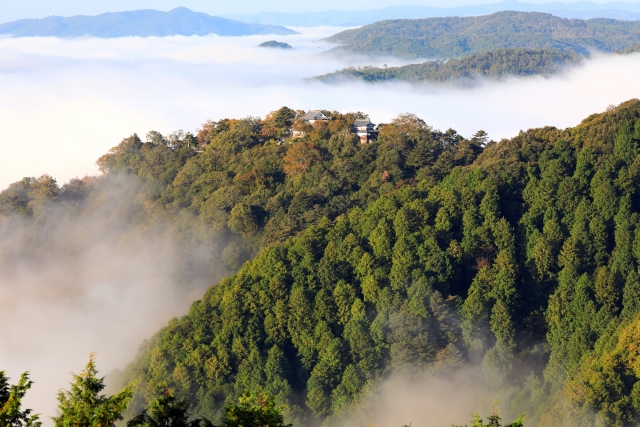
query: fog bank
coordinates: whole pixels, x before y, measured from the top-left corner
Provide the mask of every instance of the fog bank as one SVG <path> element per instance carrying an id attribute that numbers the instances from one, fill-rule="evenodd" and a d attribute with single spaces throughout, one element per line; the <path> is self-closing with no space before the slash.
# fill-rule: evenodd
<path id="1" fill-rule="evenodd" d="M 468 425 L 475 412 L 481 415 L 484 421 L 486 416 L 490 415 L 497 398 L 503 394 L 490 389 L 480 367 L 462 367 L 453 375 L 440 376 L 414 375 L 395 375 L 381 384 L 365 398 L 361 400 L 349 414 L 341 419 L 339 425 L 343 427 L 361 427 L 365 426 L 398 427 L 404 426 L 431 427 L 459 426 Z M 505 424 L 513 420 L 504 419 Z"/>
<path id="2" fill-rule="evenodd" d="M 97 366 L 103 376 L 123 368 L 132 359 L 141 343 L 162 327 L 173 317 L 185 314 L 191 303 L 202 296 L 206 288 L 220 279 L 222 272 L 212 271 L 212 257 L 218 256 L 223 239 L 217 236 L 215 231 L 199 232 L 204 239 L 189 239 L 177 220 L 171 223 L 140 223 L 143 201 L 135 199 L 140 191 L 144 191 L 143 184 L 134 178 L 123 176 L 110 176 L 101 180 L 91 180 L 88 185 L 96 189 L 82 205 L 41 202 L 34 202 L 34 218 L 26 220 L 20 217 L 0 217 L 0 370 L 6 370 L 14 384 L 22 372 L 30 371 L 34 386 L 27 394 L 24 405 L 43 415 L 45 426 L 51 425 L 50 416 L 55 415 L 57 390 L 68 387 L 72 372 L 79 373 L 88 361 L 90 353 L 97 352 Z M 198 221 L 191 219 L 192 227 L 197 227 Z"/>
<path id="3" fill-rule="evenodd" d="M 0 39 L 0 147 L 4 153 L 0 160 L 0 188 L 25 176 L 38 176 L 47 172 L 62 181 L 96 171 L 94 161 L 124 137 L 136 132 L 143 135 L 152 128 L 164 133 L 178 129 L 193 130 L 206 120 L 228 117 L 261 116 L 284 105 L 299 109 L 358 110 L 368 112 L 374 122 L 385 122 L 404 112 L 413 112 L 438 129 L 452 128 L 467 136 L 482 128 L 494 139 L 513 136 L 521 129 L 549 125 L 561 127 L 572 126 L 594 112 L 603 111 L 606 107 L 640 95 L 640 55 L 599 57 L 563 75 L 549 79 L 540 77 L 488 83 L 472 89 L 427 85 L 417 87 L 406 84 L 347 84 L 334 86 L 305 82 L 301 79 L 352 65 L 402 65 L 401 61 L 352 57 L 334 58 L 322 53 L 332 47 L 316 40 L 338 31 L 334 28 L 295 28 L 304 34 L 276 38 L 294 45 L 295 51 L 285 51 L 261 48 L 256 45 L 274 36 L 137 38 L 64 40 L 51 38 Z"/>

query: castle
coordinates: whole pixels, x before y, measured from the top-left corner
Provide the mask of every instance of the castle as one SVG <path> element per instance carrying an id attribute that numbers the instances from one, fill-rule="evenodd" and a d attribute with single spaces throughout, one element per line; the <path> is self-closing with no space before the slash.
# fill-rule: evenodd
<path id="1" fill-rule="evenodd" d="M 377 140 L 378 134 L 378 130 L 377 125 L 373 123 L 368 119 L 357 119 L 352 125 L 352 132 L 358 136 L 360 143 L 365 144 Z M 301 119 L 305 124 L 309 124 L 311 125 L 317 122 L 329 122 L 331 119 L 325 115 L 321 110 L 309 110 Z M 304 136 L 304 132 L 294 130 L 292 133 L 294 137 L 300 137 Z"/>

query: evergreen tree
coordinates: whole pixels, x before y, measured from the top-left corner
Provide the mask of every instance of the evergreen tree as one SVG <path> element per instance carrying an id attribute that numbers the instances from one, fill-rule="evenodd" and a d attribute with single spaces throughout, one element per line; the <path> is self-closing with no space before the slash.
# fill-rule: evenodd
<path id="1" fill-rule="evenodd" d="M 162 395 L 152 402 L 149 408 L 143 411 L 138 415 L 127 422 L 127 427 L 212 427 L 212 423 L 205 419 L 201 419 L 189 420 L 190 416 L 189 409 L 190 405 L 188 401 L 177 399 L 168 387 Z"/>
<path id="2" fill-rule="evenodd" d="M 274 399 L 262 392 L 254 395 L 246 392 L 239 398 L 238 403 L 229 405 L 225 407 L 224 415 L 221 423 L 219 427 L 292 427 L 292 424 L 284 424 L 284 418 L 282 414 L 283 407 L 277 406 Z"/>
<path id="3" fill-rule="evenodd" d="M 41 423 L 38 415 L 31 415 L 32 409 L 21 409 L 22 404 L 22 400 L 33 383 L 29 378 L 28 373 L 23 373 L 17 385 L 9 385 L 9 379 L 5 375 L 4 371 L 0 371 L 0 427 L 40 427 Z"/>
<path id="4" fill-rule="evenodd" d="M 115 395 L 109 397 L 100 394 L 105 387 L 104 378 L 97 377 L 98 372 L 95 365 L 95 357 L 92 353 L 89 362 L 81 373 L 73 375 L 74 379 L 69 390 L 63 390 L 58 395 L 58 416 L 52 418 L 56 427 L 114 427 L 116 422 L 123 419 L 122 413 L 126 410 L 132 397 L 131 389 L 127 388 Z"/>
<path id="5" fill-rule="evenodd" d="M 494 409 L 493 413 L 487 418 L 488 423 L 484 424 L 479 414 L 474 413 L 474 419 L 471 423 L 471 427 L 501 427 L 503 426 L 500 424 L 501 418 L 497 410 Z M 517 420 L 512 423 L 508 424 L 503 427 L 522 427 L 524 420 L 524 415 L 520 415 Z M 461 427 L 459 426 L 451 426 L 454 427 Z"/>

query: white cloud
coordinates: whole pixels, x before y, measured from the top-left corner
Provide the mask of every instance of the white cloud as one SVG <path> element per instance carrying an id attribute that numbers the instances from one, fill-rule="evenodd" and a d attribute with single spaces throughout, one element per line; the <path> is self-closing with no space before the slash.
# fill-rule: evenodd
<path id="1" fill-rule="evenodd" d="M 179 128 L 192 131 L 207 119 L 264 114 L 283 105 L 295 108 L 318 108 L 368 111 L 375 121 L 386 121 L 404 111 L 414 112 L 436 127 L 452 127 L 467 135 L 482 127 L 494 138 L 513 136 L 521 129 L 544 125 L 571 126 L 593 112 L 602 111 L 607 105 L 640 96 L 639 56 L 599 58 L 560 77 L 550 79 L 534 78 L 487 84 L 471 90 L 426 85 L 419 88 L 401 84 L 328 86 L 301 82 L 303 78 L 351 65 L 386 62 L 390 65 L 402 63 L 390 59 L 374 61 L 364 58 L 332 58 L 323 53 L 330 47 L 315 40 L 334 32 L 331 28 L 305 29 L 306 34 L 279 38 L 297 47 L 294 51 L 269 50 L 255 47 L 271 37 L 260 36 L 228 38 L 214 36 L 194 37 L 91 39 L 64 40 L 52 38 L 0 39 L 0 150 L 0 188 L 23 177 L 48 173 L 63 181 L 73 176 L 96 172 L 94 162 L 101 154 L 135 131 L 143 135 L 151 129 L 167 132 Z"/>

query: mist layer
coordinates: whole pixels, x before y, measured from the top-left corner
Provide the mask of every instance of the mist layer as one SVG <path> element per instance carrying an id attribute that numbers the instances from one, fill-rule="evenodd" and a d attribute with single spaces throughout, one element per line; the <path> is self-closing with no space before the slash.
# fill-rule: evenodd
<path id="1" fill-rule="evenodd" d="M 216 37 L 182 37 L 61 40 L 53 38 L 28 38 L 0 40 L 0 123 L 3 137 L 0 144 L 4 154 L 0 160 L 0 187 L 23 177 L 49 173 L 62 181 L 96 171 L 94 161 L 123 137 L 136 132 L 143 135 L 150 129 L 166 132 L 178 129 L 193 130 L 206 120 L 228 117 L 261 116 L 284 105 L 294 108 L 368 112 L 375 123 L 386 122 L 402 112 L 413 112 L 438 129 L 451 128 L 465 135 L 483 128 L 495 140 L 517 134 L 521 129 L 549 125 L 564 127 L 575 125 L 581 118 L 640 94 L 640 77 L 637 73 L 640 56 L 598 57 L 585 65 L 553 78 L 512 79 L 504 83 L 487 83 L 471 89 L 443 86 L 388 84 L 372 86 L 352 83 L 330 87 L 323 84 L 303 82 L 304 78 L 358 65 L 403 65 L 389 58 L 333 57 L 324 54 L 332 46 L 315 40 L 337 31 L 332 28 L 298 29 L 305 34 L 280 37 L 296 49 L 284 52 L 256 47 L 267 38 L 263 36 L 232 38 Z"/>

